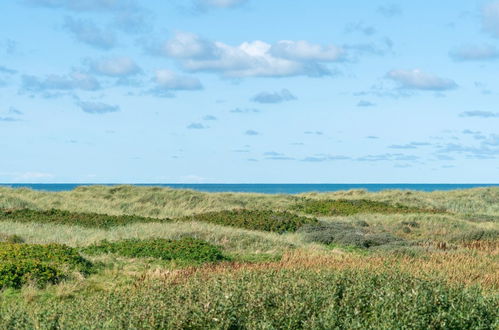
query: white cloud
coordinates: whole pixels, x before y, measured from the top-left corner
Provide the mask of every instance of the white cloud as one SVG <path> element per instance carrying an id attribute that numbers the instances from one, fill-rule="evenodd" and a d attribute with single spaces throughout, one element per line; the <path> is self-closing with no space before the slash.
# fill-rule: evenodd
<path id="1" fill-rule="evenodd" d="M 495 37 L 499 38 L 499 1 L 494 1 L 487 4 L 483 7 L 482 14 L 482 19 L 483 29 L 490 34 Z"/>
<path id="2" fill-rule="evenodd" d="M 96 61 L 87 61 L 92 71 L 97 74 L 114 77 L 122 77 L 129 76 L 137 74 L 141 72 L 141 70 L 135 62 L 131 58 L 127 57 L 115 57 L 111 58 L 107 58 Z"/>
<path id="3" fill-rule="evenodd" d="M 344 50 L 333 45 L 323 45 L 313 44 L 306 41 L 294 41 L 286 40 L 280 41 L 273 45 L 258 40 L 250 42 L 245 42 L 234 47 L 221 42 L 213 42 L 202 38 L 197 35 L 189 33 L 177 33 L 174 38 L 164 43 L 159 52 L 164 56 L 177 58 L 184 69 L 193 72 L 214 72 L 226 77 L 240 78 L 245 77 L 279 77 L 303 75 L 310 76 L 321 76 L 330 75 L 331 71 L 322 63 L 343 60 Z"/>
<path id="4" fill-rule="evenodd" d="M 164 44 L 161 50 L 164 55 L 176 58 L 212 58 L 216 57 L 217 48 L 216 45 L 209 41 L 203 39 L 199 36 L 193 33 L 179 32 L 175 34 L 174 38 L 164 43 Z"/>
<path id="5" fill-rule="evenodd" d="M 453 89 L 457 87 L 457 85 L 453 80 L 449 79 L 441 78 L 435 75 L 428 73 L 426 73 L 418 69 L 412 70 L 393 70 L 389 72 L 386 77 L 398 83 L 401 88 L 407 89 L 424 90 L 437 91 L 441 91 Z"/>
<path id="6" fill-rule="evenodd" d="M 271 47 L 270 52 L 275 56 L 292 60 L 319 61 L 325 61 L 325 62 L 341 60 L 344 52 L 341 48 L 332 45 L 324 46 L 316 44 L 312 44 L 307 41 L 299 41 L 281 40 Z"/>
<path id="7" fill-rule="evenodd" d="M 491 60 L 499 58 L 499 50 L 495 47 L 491 45 L 466 45 L 451 51 L 450 55 L 456 60 L 461 61 Z"/>
<path id="8" fill-rule="evenodd" d="M 203 88 L 203 87 L 199 79 L 190 76 L 178 75 L 172 71 L 165 69 L 161 70 L 156 70 L 155 75 L 154 81 L 157 83 L 159 89 L 166 90 L 199 90 Z"/>

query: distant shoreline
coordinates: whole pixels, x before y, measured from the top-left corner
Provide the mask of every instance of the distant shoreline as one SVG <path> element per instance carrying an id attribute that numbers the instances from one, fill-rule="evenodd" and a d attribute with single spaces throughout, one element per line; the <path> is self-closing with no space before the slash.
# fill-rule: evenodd
<path id="1" fill-rule="evenodd" d="M 149 187 L 153 186 L 177 189 L 189 189 L 206 192 L 227 192 L 279 194 L 293 194 L 309 192 L 331 192 L 356 189 L 364 189 L 370 192 L 376 192 L 384 190 L 410 190 L 431 192 L 432 191 L 443 191 L 484 187 L 499 187 L 499 183 L 483 184 L 478 183 L 462 184 L 436 184 L 432 183 L 418 184 L 186 184 L 166 184 L 162 183 L 140 184 L 117 183 L 109 184 L 79 183 L 51 183 L 41 184 L 19 183 L 0 183 L 0 187 L 25 188 L 42 191 L 70 191 L 81 186 L 110 186 L 129 185 L 141 187 Z"/>

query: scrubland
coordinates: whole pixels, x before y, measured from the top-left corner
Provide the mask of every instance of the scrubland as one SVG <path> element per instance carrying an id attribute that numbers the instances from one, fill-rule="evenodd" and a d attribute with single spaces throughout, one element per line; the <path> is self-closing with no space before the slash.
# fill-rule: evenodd
<path id="1" fill-rule="evenodd" d="M 312 329 L 385 329 L 390 328 L 433 329 L 497 329 L 499 324 L 499 187 L 436 192 L 399 191 L 395 190 L 372 193 L 360 190 L 292 195 L 275 195 L 236 193 L 211 193 L 155 187 L 112 186 L 79 187 L 70 192 L 46 192 L 23 189 L 0 188 L 0 327 L 26 329 L 38 328 L 113 329 L 117 328 Z"/>

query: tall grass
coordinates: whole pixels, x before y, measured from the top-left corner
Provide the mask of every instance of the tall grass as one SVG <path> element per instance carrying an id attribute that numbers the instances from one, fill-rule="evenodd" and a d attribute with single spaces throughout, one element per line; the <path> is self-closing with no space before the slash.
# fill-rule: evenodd
<path id="1" fill-rule="evenodd" d="M 158 187 L 138 187 L 126 186 L 101 186 L 79 187 L 72 191 L 60 192 L 48 192 L 26 189 L 0 188 L 0 208 L 61 209 L 71 211 L 104 213 L 110 215 L 131 214 L 157 218 L 176 217 L 200 213 L 239 208 L 258 209 L 288 210 L 303 197 L 314 199 L 364 199 L 406 205 L 411 207 L 441 209 L 462 214 L 499 216 L 499 187 L 478 188 L 462 190 L 429 192 L 393 190 L 371 193 L 364 190 L 355 190 L 325 193 L 309 193 L 297 195 L 274 195 L 243 193 L 207 193 L 189 190 L 180 190 Z"/>
<path id="2" fill-rule="evenodd" d="M 360 329 L 397 329 L 401 328 L 422 329 L 492 329 L 498 326 L 498 297 L 485 296 L 477 289 L 446 285 L 440 282 L 418 279 L 403 273 L 376 274 L 360 271 L 340 271 L 342 272 L 275 269 L 258 270 L 217 273 L 199 273 L 187 278 L 181 278 L 168 276 L 151 280 L 143 277 L 126 286 L 111 290 L 99 291 L 81 296 L 77 299 L 34 299 L 30 302 L 23 301 L 13 305 L 10 299 L 0 300 L 0 327 L 5 328 L 111 328 L 174 329 L 331 329 L 339 328 Z"/>

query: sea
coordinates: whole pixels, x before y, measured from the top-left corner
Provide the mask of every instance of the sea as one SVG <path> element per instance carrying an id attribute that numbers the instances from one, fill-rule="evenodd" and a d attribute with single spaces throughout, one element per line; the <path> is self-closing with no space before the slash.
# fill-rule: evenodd
<path id="1" fill-rule="evenodd" d="M 443 191 L 481 187 L 499 187 L 499 183 L 495 184 L 436 184 L 432 183 L 426 184 L 377 184 L 373 183 L 365 184 L 186 184 L 174 184 L 157 183 L 153 184 L 130 184 L 134 186 L 145 187 L 157 186 L 178 189 L 189 189 L 206 192 L 244 192 L 274 194 L 295 194 L 309 192 L 330 192 L 355 189 L 364 189 L 371 192 L 396 189 L 400 190 L 433 191 Z M 16 188 L 27 188 L 35 190 L 48 191 L 54 192 L 61 191 L 69 191 L 81 186 L 103 185 L 108 186 L 114 186 L 122 184 L 102 184 L 80 183 L 59 183 L 45 184 L 13 183 L 0 184 L 0 186 Z"/>

